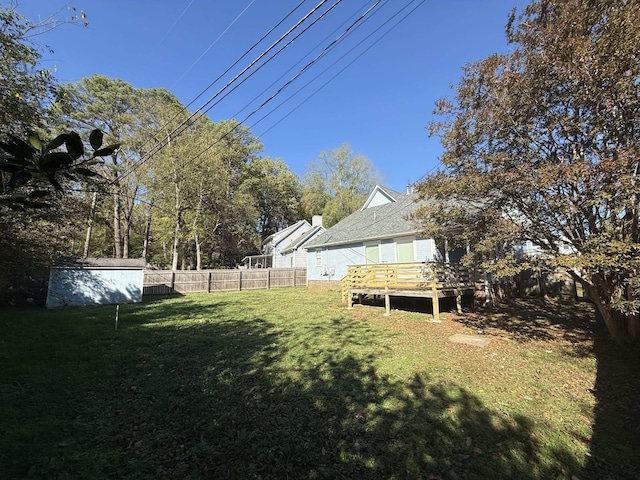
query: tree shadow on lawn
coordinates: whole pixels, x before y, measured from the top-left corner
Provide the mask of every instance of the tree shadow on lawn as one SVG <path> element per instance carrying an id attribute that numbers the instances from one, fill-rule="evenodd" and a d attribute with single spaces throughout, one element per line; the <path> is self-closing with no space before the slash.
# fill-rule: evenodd
<path id="1" fill-rule="evenodd" d="M 596 322 L 593 306 L 585 302 L 564 303 L 556 300 L 531 297 L 523 299 L 516 298 L 494 310 L 485 310 L 455 318 L 460 322 L 472 328 L 480 329 L 487 333 L 500 336 L 505 335 L 521 342 L 536 340 L 550 341 L 561 340 L 572 344 L 564 350 L 567 355 L 596 357 L 596 379 L 592 390 L 595 401 L 595 407 L 590 452 L 587 463 L 579 476 L 580 480 L 623 479 L 637 479 L 640 471 L 640 410 L 637 403 L 640 398 L 640 349 L 636 346 L 619 345 L 612 340 L 604 324 Z"/>
<path id="2" fill-rule="evenodd" d="M 563 302 L 552 298 L 534 297 L 514 298 L 494 309 L 479 309 L 475 312 L 470 312 L 455 318 L 455 320 L 471 328 L 479 330 L 484 333 L 508 337 L 519 342 L 527 342 L 532 340 L 545 341 L 563 340 L 572 344 L 575 350 L 574 355 L 589 355 L 593 353 L 592 349 L 594 320 L 594 308 L 589 302 Z"/>
<path id="3" fill-rule="evenodd" d="M 403 478 L 444 479 L 546 479 L 577 471 L 577 466 L 569 450 L 544 451 L 532 434 L 532 422 L 524 416 L 510 417 L 485 407 L 479 398 L 460 385 L 432 382 L 427 374 L 418 371 L 413 379 L 396 379 L 378 374 L 375 359 L 383 349 L 369 324 L 338 313 L 330 320 L 288 327 L 248 314 L 235 319 L 216 317 L 216 304 L 199 309 L 188 302 L 167 305 L 166 316 L 212 315 L 211 320 L 185 327 L 156 322 L 159 310 L 130 316 L 136 319 L 116 342 L 105 343 L 95 354 L 101 356 L 92 375 L 70 381 L 57 392 L 49 392 L 51 402 L 59 404 L 52 414 L 38 420 L 59 425 L 59 438 L 13 444 L 6 454 L 22 460 L 9 471 L 15 476 L 167 478 L 294 479 L 306 478 L 347 479 Z M 145 336 L 128 337 L 143 327 Z"/>
<path id="4" fill-rule="evenodd" d="M 605 326 L 599 323 L 595 325 L 594 338 L 594 349 L 597 366 L 597 374 L 593 391 L 596 402 L 594 414 L 594 421 L 589 460 L 580 479 L 609 480 L 628 480 L 637 479 L 640 472 L 640 411 L 638 403 L 640 398 L 640 347 L 619 345 L 611 339 Z"/>

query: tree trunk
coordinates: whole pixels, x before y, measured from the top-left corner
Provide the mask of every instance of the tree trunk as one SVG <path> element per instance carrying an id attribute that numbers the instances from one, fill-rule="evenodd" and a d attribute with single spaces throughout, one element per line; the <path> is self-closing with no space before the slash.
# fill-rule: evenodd
<path id="1" fill-rule="evenodd" d="M 130 226 L 127 225 L 123 230 L 123 254 L 122 252 L 123 257 L 121 258 L 129 258 L 129 248 L 130 230 Z"/>
<path id="2" fill-rule="evenodd" d="M 114 241 L 114 254 L 115 258 L 122 258 L 122 241 L 121 222 L 120 213 L 121 209 L 120 200 L 120 194 L 117 188 L 113 195 L 114 202 L 113 217 Z"/>
<path id="3" fill-rule="evenodd" d="M 148 216 L 144 234 L 143 245 L 142 257 L 146 260 L 148 255 L 149 242 L 150 236 L 151 223 L 152 219 L 151 211 L 149 211 L 149 215 Z M 151 208 L 153 204 L 153 201 L 150 205 Z"/>
<path id="4" fill-rule="evenodd" d="M 180 191 L 176 180 L 175 191 L 175 220 L 174 235 L 172 255 L 172 270 L 177 270 L 178 268 L 179 247 L 181 227 L 182 218 L 181 217 L 181 202 Z"/>
<path id="5" fill-rule="evenodd" d="M 196 233 L 194 236 L 195 249 L 196 259 L 196 270 L 202 270 L 201 251 L 201 247 L 198 234 Z"/>
<path id="6" fill-rule="evenodd" d="M 588 289 L 589 297 L 595 305 L 597 309 L 597 317 L 599 316 L 605 324 L 609 333 L 614 340 L 620 344 L 631 343 L 638 340 L 638 335 L 640 328 L 637 317 L 632 315 L 626 315 L 616 310 L 611 306 L 611 302 L 604 300 L 597 290 L 597 287 L 591 286 Z"/>
<path id="7" fill-rule="evenodd" d="M 93 194 L 90 212 L 89 218 L 87 224 L 87 231 L 84 246 L 83 253 L 83 257 L 88 257 L 90 241 L 92 231 L 92 227 L 94 218 L 95 210 L 97 199 L 97 192 L 94 192 Z"/>

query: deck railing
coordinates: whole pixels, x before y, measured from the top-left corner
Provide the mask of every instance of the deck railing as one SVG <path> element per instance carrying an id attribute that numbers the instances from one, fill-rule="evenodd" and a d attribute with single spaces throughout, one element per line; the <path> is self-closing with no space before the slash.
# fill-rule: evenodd
<path id="1" fill-rule="evenodd" d="M 468 270 L 458 264 L 449 264 L 437 262 L 414 262 L 407 263 L 373 264 L 348 266 L 347 274 L 342 280 L 342 290 L 343 300 L 351 307 L 354 293 L 371 293 L 384 295 L 387 314 L 390 310 L 390 295 L 428 296 L 432 299 L 434 318 L 438 320 L 439 312 L 438 297 L 456 295 L 458 311 L 461 311 L 461 298 L 463 294 L 473 290 L 474 284 Z"/>
<path id="2" fill-rule="evenodd" d="M 436 262 L 412 262 L 406 263 L 372 264 L 348 266 L 347 274 L 342 281 L 343 291 L 356 288 L 420 289 L 434 288 L 438 289 L 467 287 L 473 285 L 470 275 L 467 269 L 458 264 L 448 264 Z"/>

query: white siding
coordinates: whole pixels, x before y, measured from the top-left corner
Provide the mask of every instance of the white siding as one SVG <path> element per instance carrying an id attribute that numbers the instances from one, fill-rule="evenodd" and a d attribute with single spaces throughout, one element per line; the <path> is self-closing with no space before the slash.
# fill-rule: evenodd
<path id="1" fill-rule="evenodd" d="M 46 306 L 50 308 L 66 306 L 78 306 L 108 304 L 131 303 L 140 302 L 142 298 L 143 280 L 143 269 L 129 269 L 125 270 L 109 269 L 61 268 L 55 267 L 51 269 Z"/>
<path id="2" fill-rule="evenodd" d="M 392 201 L 387 195 L 382 192 L 378 190 L 374 193 L 374 194 L 369 203 L 367 204 L 367 208 L 369 208 L 384 204 L 391 203 Z"/>

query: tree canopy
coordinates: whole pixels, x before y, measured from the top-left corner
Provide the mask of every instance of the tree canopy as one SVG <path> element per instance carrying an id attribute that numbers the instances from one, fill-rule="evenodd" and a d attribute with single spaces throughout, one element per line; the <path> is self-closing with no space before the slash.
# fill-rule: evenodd
<path id="1" fill-rule="evenodd" d="M 615 339 L 622 341 L 639 338 L 637 282 L 640 265 L 638 210 L 640 198 L 639 157 L 640 123 L 640 3 L 633 1 L 542 0 L 531 3 L 519 17 L 514 11 L 507 25 L 507 37 L 512 49 L 508 54 L 495 54 L 463 68 L 463 75 L 455 89 L 455 98 L 440 100 L 435 107 L 436 120 L 429 125 L 432 134 L 440 135 L 444 149 L 441 171 L 428 176 L 417 188 L 423 198 L 450 201 L 430 202 L 418 212 L 428 234 L 469 240 L 475 245 L 474 256 L 500 276 L 531 267 L 533 261 L 551 268 L 563 268 L 584 286 Z M 534 258 L 521 258 L 511 253 L 514 246 L 529 240 L 543 251 Z"/>
<path id="2" fill-rule="evenodd" d="M 355 211 L 363 204 L 371 190 L 379 180 L 379 176 L 372 162 L 366 156 L 355 154 L 349 143 L 344 143 L 340 147 L 327 151 L 322 151 L 317 159 L 311 163 L 303 179 L 303 204 L 306 216 L 310 218 L 315 214 L 323 215 L 323 223 L 326 227 L 330 227 Z"/>

